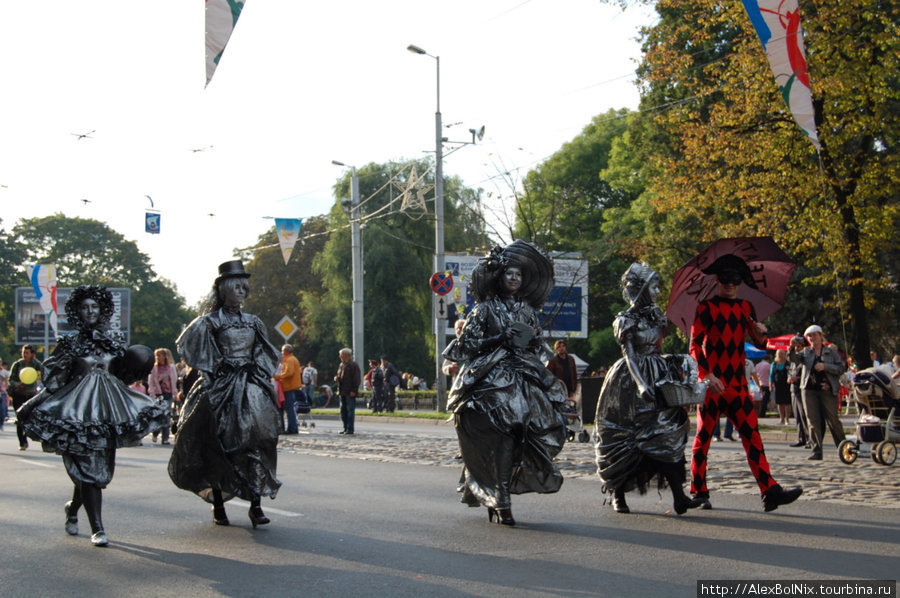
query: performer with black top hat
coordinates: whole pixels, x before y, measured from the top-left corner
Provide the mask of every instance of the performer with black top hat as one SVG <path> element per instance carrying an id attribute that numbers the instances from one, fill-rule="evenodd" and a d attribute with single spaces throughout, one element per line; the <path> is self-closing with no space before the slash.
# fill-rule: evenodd
<path id="1" fill-rule="evenodd" d="M 691 493 L 703 501 L 702 509 L 711 509 L 706 481 L 707 456 L 713 429 L 722 413 L 733 422 L 736 431 L 740 434 L 749 465 L 761 491 L 764 508 L 767 512 L 794 501 L 801 495 L 802 489 L 798 487 L 786 491 L 772 478 L 759 432 L 757 416 L 749 393 L 744 364 L 745 360 L 744 342 L 749 334 L 755 345 L 762 349 L 766 343 L 766 327 L 757 321 L 753 305 L 749 301 L 737 298 L 739 285 L 743 284 L 756 288 L 751 271 L 742 258 L 726 253 L 701 272 L 717 276 L 717 296 L 699 303 L 691 330 L 690 354 L 697 361 L 700 378 L 709 381 L 709 388 L 705 401 L 698 406 L 696 435 L 693 445 Z"/>
<path id="2" fill-rule="evenodd" d="M 268 341 L 264 324 L 256 316 L 242 312 L 239 307 L 249 295 L 248 275 L 239 259 L 219 265 L 219 274 L 203 308 L 205 313 L 191 322 L 176 342 L 179 353 L 192 368 L 201 372 L 199 381 L 193 385 L 185 401 L 173 451 L 168 468 L 170 477 L 179 488 L 191 491 L 213 505 L 213 520 L 216 525 L 229 525 L 223 502 L 237 496 L 251 503 L 249 517 L 254 528 L 270 522 L 260 507 L 261 496 L 274 498 L 281 484 L 276 477 L 276 448 L 280 423 L 277 400 L 271 379 L 280 358 L 279 351 Z"/>

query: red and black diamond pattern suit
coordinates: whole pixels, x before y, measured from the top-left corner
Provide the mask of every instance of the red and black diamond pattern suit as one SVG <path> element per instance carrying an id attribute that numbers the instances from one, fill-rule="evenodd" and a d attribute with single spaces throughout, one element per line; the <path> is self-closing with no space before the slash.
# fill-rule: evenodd
<path id="1" fill-rule="evenodd" d="M 707 456 L 713 429 L 721 414 L 730 418 L 741 438 L 751 471 L 763 493 L 776 484 L 770 473 L 758 427 L 758 420 L 747 386 L 744 344 L 748 334 L 752 335 L 754 344 L 765 347 L 765 339 L 759 336 L 753 324 L 757 318 L 751 302 L 741 299 L 717 297 L 699 303 L 691 332 L 690 354 L 697 360 L 701 379 L 711 373 L 720 379 L 726 388 L 722 395 L 714 395 L 709 390 L 705 400 L 698 408 L 697 433 L 693 445 L 691 492 L 708 495 L 706 480 Z"/>

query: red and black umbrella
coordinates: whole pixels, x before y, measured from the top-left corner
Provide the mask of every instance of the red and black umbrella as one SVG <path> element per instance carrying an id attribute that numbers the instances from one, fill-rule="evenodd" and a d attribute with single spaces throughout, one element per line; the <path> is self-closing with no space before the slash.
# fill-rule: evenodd
<path id="1" fill-rule="evenodd" d="M 677 270 L 674 277 L 667 310 L 668 317 L 689 337 L 697 306 L 702 301 L 713 297 L 717 292 L 716 275 L 701 272 L 722 256 L 732 254 L 744 260 L 749 268 L 757 288 L 744 284 L 739 286 L 738 297 L 750 301 L 754 306 L 759 321 L 778 311 L 783 305 L 784 299 L 795 264 L 774 242 L 771 237 L 747 237 L 741 238 L 719 239 Z"/>

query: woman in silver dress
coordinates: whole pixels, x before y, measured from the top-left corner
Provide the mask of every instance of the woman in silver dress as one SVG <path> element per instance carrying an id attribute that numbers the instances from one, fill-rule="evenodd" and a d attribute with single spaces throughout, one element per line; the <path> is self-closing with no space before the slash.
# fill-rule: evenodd
<path id="1" fill-rule="evenodd" d="M 168 468 L 170 477 L 178 487 L 195 493 L 212 505 L 214 524 L 230 525 L 223 503 L 236 496 L 250 502 L 249 518 L 254 526 L 270 523 L 260 506 L 261 497 L 268 496 L 274 499 L 281 484 L 276 477 L 276 448 L 280 423 L 277 400 L 271 378 L 279 362 L 280 353 L 267 339 L 264 325 L 258 317 L 241 312 L 240 307 L 249 294 L 248 275 L 239 259 L 219 265 L 219 275 L 205 305 L 205 314 L 197 318 L 186 328 L 177 341 L 178 351 L 190 367 L 201 372 L 199 381 L 193 385 L 186 399 Z"/>
<path id="2" fill-rule="evenodd" d="M 613 325 L 614 334 L 622 349 L 623 357 L 614 364 L 606 376 L 599 397 L 595 421 L 597 441 L 595 447 L 599 474 L 604 483 L 604 490 L 613 493 L 612 507 L 619 513 L 631 512 L 625 500 L 625 492 L 636 488 L 644 494 L 650 481 L 657 476 L 660 488 L 668 483 L 673 495 L 675 512 L 681 514 L 700 505 L 703 501 L 690 499 L 684 494 L 685 466 L 684 454 L 689 428 L 689 420 L 684 407 L 667 407 L 658 389 L 663 384 L 681 381 L 680 366 L 675 373 L 660 351 L 661 340 L 669 323 L 667 316 L 655 303 L 660 291 L 660 276 L 647 264 L 633 263 L 622 277 L 623 295 L 631 306 L 616 316 Z"/>
<path id="3" fill-rule="evenodd" d="M 536 310 L 542 307 L 553 287 L 553 266 L 549 259 L 530 243 L 518 240 L 505 248 L 496 248 L 475 267 L 469 287 L 477 302 L 459 335 L 445 350 L 444 357 L 461 365 L 449 395 L 448 408 L 452 411 L 465 467 L 461 481 L 462 502 L 474 507 L 487 506 L 489 520 L 506 525 L 516 525 L 511 510 L 511 495 L 529 492 L 552 493 L 560 489 L 563 479 L 553 460 L 562 448 L 566 437 L 566 420 L 562 412 L 566 397 L 566 390 L 541 361 L 546 350 Z"/>
<path id="4" fill-rule="evenodd" d="M 145 434 L 159 430 L 170 418 L 169 409 L 126 385 L 145 376 L 153 365 L 152 353 L 148 347 L 136 346 L 126 350 L 120 340 L 107 332 L 107 325 L 115 312 L 111 293 L 101 286 L 79 286 L 72 293 L 65 307 L 69 324 L 77 329 L 77 334 L 61 337 L 53 354 L 43 365 L 45 389 L 21 407 L 18 414 L 29 437 L 41 441 L 44 451 L 60 453 L 67 472 L 75 487 L 71 501 L 65 504 L 65 531 L 71 535 L 78 535 L 78 512 L 83 504 L 92 528 L 91 543 L 96 546 L 106 546 L 108 541 L 101 518 L 102 492 L 114 475 L 116 448 L 137 445 Z"/>

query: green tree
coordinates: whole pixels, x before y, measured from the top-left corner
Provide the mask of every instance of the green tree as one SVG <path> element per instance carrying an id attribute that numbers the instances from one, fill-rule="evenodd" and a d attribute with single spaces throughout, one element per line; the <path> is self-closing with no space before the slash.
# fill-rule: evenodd
<path id="1" fill-rule="evenodd" d="M 23 276 L 22 265 L 25 258 L 24 249 L 8 234 L 0 227 L 0 324 L 0 357 L 11 363 L 11 359 L 18 354 L 18 349 L 15 344 L 14 318 L 15 300 L 15 287 L 24 285 L 26 280 Z"/>
<path id="2" fill-rule="evenodd" d="M 859 364 L 869 363 L 870 317 L 888 323 L 875 332 L 878 344 L 897 337 L 897 326 L 886 310 L 896 305 L 897 263 L 885 258 L 894 253 L 900 203 L 900 177 L 896 156 L 900 95 L 897 72 L 900 65 L 900 5 L 874 0 L 800 2 L 821 150 L 819 155 L 798 129 L 779 94 L 763 52 L 741 2 L 735 0 L 714 4 L 699 0 L 662 0 L 653 3 L 660 18 L 643 32 L 643 59 L 638 72 L 642 95 L 642 123 L 633 130 L 648 185 L 641 202 L 632 203 L 632 209 L 653 211 L 643 230 L 644 255 L 654 256 L 670 276 L 679 263 L 717 237 L 770 235 L 803 266 L 804 278 L 797 279 L 809 294 L 820 296 L 836 322 L 847 322 L 851 349 Z M 807 310 L 793 315 L 806 323 L 823 316 L 817 302 L 806 303 Z M 803 291 L 791 299 L 803 301 Z"/>
<path id="3" fill-rule="evenodd" d="M 364 289 L 365 355 L 370 358 L 386 353 L 399 368 L 433 380 L 434 364 L 434 338 L 431 332 L 431 293 L 428 282 L 433 266 L 434 229 L 433 210 L 426 204 L 432 201 L 433 191 L 402 193 L 409 183 L 413 167 L 427 185 L 433 184 L 433 177 L 421 175 L 430 168 L 425 160 L 412 160 L 368 165 L 358 169 L 364 270 Z M 349 217 L 337 202 L 328 217 L 331 232 L 321 252 L 313 260 L 313 273 L 321 278 L 321 289 L 301 289 L 301 303 L 309 342 L 317 346 L 327 373 L 336 370 L 338 348 L 351 345 L 351 272 Z M 457 177 L 445 178 L 445 247 L 448 252 L 484 247 L 488 241 L 484 233 L 477 191 L 465 188 Z M 335 198 L 350 197 L 350 177 L 348 173 L 335 186 Z"/>
<path id="4" fill-rule="evenodd" d="M 624 210 L 642 190 L 641 182 L 633 180 L 623 183 L 606 174 L 611 165 L 610 158 L 616 150 L 621 155 L 628 149 L 620 142 L 627 131 L 628 109 L 619 109 L 599 115 L 575 138 L 524 177 L 522 193 L 515 205 L 516 221 L 513 235 L 536 243 L 547 251 L 579 252 L 589 263 L 588 327 L 590 332 L 588 341 L 569 340 L 570 351 L 584 355 L 597 366 L 610 364 L 621 355 L 609 329 L 615 314 L 626 306 L 621 296 L 620 279 L 631 256 L 620 246 L 612 246 L 600 232 L 607 210 Z"/>
<path id="5" fill-rule="evenodd" d="M 52 263 L 56 265 L 58 285 L 62 287 L 73 287 L 82 284 L 97 284 L 131 289 L 132 305 L 131 330 L 131 343 L 158 347 L 166 347 L 175 350 L 175 341 L 182 328 L 193 316 L 184 306 L 184 299 L 176 293 L 172 284 L 156 275 L 147 256 L 140 251 L 135 243 L 126 239 L 104 223 L 92 219 L 72 218 L 57 214 L 52 216 L 21 220 L 12 230 L 13 243 L 22 248 L 22 258 L 17 269 L 20 281 L 25 281 L 25 264 Z"/>

